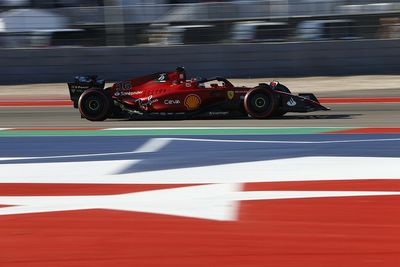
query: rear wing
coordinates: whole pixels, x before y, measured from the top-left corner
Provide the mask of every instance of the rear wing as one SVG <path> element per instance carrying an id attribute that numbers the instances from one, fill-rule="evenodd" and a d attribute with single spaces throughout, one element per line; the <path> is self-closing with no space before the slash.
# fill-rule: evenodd
<path id="1" fill-rule="evenodd" d="M 85 90 L 93 88 L 98 89 L 104 89 L 105 83 L 105 81 L 100 79 L 95 75 L 89 75 L 87 76 L 77 76 L 74 78 L 74 82 L 70 83 L 68 83 L 69 92 L 70 94 L 70 98 L 73 102 L 74 106 L 74 108 L 78 108 L 78 102 L 79 98 Z"/>

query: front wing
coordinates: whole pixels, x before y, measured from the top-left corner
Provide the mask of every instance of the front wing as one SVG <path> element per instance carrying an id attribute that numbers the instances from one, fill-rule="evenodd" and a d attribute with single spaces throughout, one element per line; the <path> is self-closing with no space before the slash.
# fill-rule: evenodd
<path id="1" fill-rule="evenodd" d="M 309 112 L 321 110 L 330 110 L 330 109 L 320 104 L 319 101 L 314 94 L 310 93 L 303 93 L 298 95 L 290 94 L 282 92 L 275 92 L 279 94 L 280 103 L 279 104 L 279 110 L 286 112 Z"/>

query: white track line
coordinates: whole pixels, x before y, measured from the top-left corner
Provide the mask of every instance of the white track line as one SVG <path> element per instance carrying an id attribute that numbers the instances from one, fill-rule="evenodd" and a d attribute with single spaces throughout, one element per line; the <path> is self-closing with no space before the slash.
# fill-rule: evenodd
<path id="1" fill-rule="evenodd" d="M 4 157 L 6 158 L 0 158 L 0 161 L 15 160 L 23 160 L 46 159 L 54 159 L 73 158 L 102 156 L 125 155 L 156 152 L 158 151 L 171 142 L 171 139 L 165 138 L 154 138 L 149 140 L 144 144 L 135 150 L 134 151 L 120 152 L 103 153 L 89 154 L 82 154 L 66 155 L 56 156 L 34 157 L 23 157 L 18 158 L 16 157 L 10 158 Z"/>
<path id="2" fill-rule="evenodd" d="M 0 183 L 49 183 L 82 184 L 200 184 L 231 183 L 278 182 L 305 181 L 338 180 L 352 180 L 391 179 L 396 180 L 400 179 L 400 158 L 380 157 L 300 157 L 294 158 L 246 162 L 194 167 L 126 173 L 120 172 L 137 163 L 137 160 L 121 160 L 49 163 L 24 163 L 0 164 Z"/>

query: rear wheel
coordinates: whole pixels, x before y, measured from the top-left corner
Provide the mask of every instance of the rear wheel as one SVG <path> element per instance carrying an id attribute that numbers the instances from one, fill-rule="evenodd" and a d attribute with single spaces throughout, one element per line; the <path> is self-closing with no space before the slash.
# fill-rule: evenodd
<path id="1" fill-rule="evenodd" d="M 94 89 L 89 89 L 84 92 L 80 97 L 78 103 L 79 110 L 82 116 L 91 121 L 101 121 L 105 120 L 108 116 L 110 112 L 111 104 L 111 100 L 109 96 L 102 90 Z"/>
<path id="2" fill-rule="evenodd" d="M 245 109 L 248 114 L 254 118 L 260 119 L 264 119 L 270 117 L 275 113 L 277 108 L 277 103 L 274 94 L 270 88 L 270 87 L 263 85 L 254 88 L 247 93 L 245 97 L 244 102 Z"/>

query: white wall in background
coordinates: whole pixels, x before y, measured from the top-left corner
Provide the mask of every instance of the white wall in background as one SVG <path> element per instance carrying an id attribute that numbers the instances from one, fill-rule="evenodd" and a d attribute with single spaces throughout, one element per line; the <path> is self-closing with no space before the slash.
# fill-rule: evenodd
<path id="1" fill-rule="evenodd" d="M 0 14 L 0 25 L 3 25 L 0 28 L 0 32 L 30 32 L 36 30 L 63 29 L 67 27 L 67 19 L 61 16 L 48 11 L 36 9 L 18 9 L 14 10 L 11 10 Z"/>

